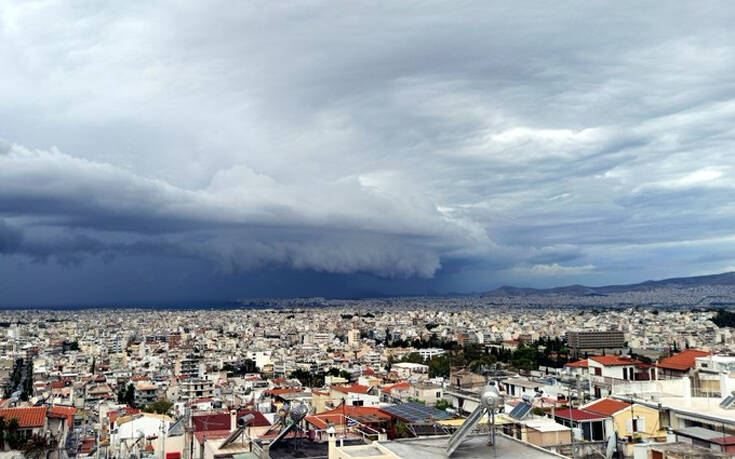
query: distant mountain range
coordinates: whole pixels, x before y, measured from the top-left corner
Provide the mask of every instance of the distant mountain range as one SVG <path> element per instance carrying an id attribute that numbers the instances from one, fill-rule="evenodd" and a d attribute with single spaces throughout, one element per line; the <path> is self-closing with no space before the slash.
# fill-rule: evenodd
<path id="1" fill-rule="evenodd" d="M 480 294 L 487 297 L 500 296 L 550 296 L 555 295 L 578 296 L 604 296 L 612 294 L 630 292 L 645 292 L 663 288 L 674 289 L 682 289 L 705 286 L 735 286 L 735 272 L 725 272 L 727 273 L 699 276 L 673 278 L 656 281 L 651 280 L 636 284 L 614 285 L 591 287 L 580 285 L 573 285 L 543 289 L 502 286 L 496 289 Z"/>

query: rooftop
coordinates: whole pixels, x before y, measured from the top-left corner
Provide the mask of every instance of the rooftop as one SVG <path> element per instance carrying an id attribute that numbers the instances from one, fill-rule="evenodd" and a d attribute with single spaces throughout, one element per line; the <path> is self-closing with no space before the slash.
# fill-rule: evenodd
<path id="1" fill-rule="evenodd" d="M 608 416 L 574 408 L 570 409 L 556 410 L 555 417 L 576 421 L 601 420 L 607 418 Z"/>
<path id="2" fill-rule="evenodd" d="M 45 422 L 47 407 L 21 407 L 19 408 L 12 408 L 0 409 L 0 417 L 4 418 L 7 426 L 11 419 L 18 419 L 19 428 L 30 428 L 43 426 Z"/>
<path id="3" fill-rule="evenodd" d="M 609 355 L 604 356 L 592 356 L 587 360 L 591 360 L 606 366 L 636 365 L 642 365 L 644 363 L 628 357 L 624 357 Z"/>
<path id="4" fill-rule="evenodd" d="M 450 436 L 437 436 L 388 442 L 381 442 L 380 444 L 402 458 L 413 458 L 430 459 L 439 458 L 446 459 L 446 449 Z M 546 450 L 512 438 L 498 432 L 496 436 L 496 455 L 505 459 L 524 459 L 550 457 L 563 457 Z M 488 445 L 488 434 L 476 435 L 467 437 L 460 447 L 451 456 L 455 459 L 484 459 L 493 456 L 493 447 Z"/>
<path id="5" fill-rule="evenodd" d="M 695 359 L 698 357 L 704 357 L 710 355 L 710 352 L 692 349 L 688 349 L 661 360 L 658 365 L 658 367 L 680 371 L 685 371 L 695 367 Z"/>
<path id="6" fill-rule="evenodd" d="M 609 416 L 621 410 L 630 406 L 632 404 L 621 401 L 609 398 L 605 398 L 597 401 L 591 404 L 584 407 L 584 411 L 590 411 L 592 412 Z"/>

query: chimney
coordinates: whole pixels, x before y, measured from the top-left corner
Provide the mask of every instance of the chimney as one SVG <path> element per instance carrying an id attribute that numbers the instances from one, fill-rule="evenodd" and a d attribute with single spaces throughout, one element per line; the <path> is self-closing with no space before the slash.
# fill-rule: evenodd
<path id="1" fill-rule="evenodd" d="M 237 427 L 237 411 L 235 410 L 230 410 L 230 432 L 234 431 Z"/>
<path id="2" fill-rule="evenodd" d="M 330 425 L 326 430 L 328 437 L 328 459 L 332 459 L 337 457 L 336 450 L 336 443 L 335 428 Z"/>

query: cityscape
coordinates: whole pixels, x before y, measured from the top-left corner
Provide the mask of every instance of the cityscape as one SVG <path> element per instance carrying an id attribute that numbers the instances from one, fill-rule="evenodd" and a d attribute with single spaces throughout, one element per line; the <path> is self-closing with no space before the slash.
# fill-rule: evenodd
<path id="1" fill-rule="evenodd" d="M 218 0 L 0 0 L 0 459 L 735 459 L 735 5 L 727 2 L 452 1 Z"/>
<path id="2" fill-rule="evenodd" d="M 537 298 L 525 305 L 510 297 L 489 296 L 430 298 L 426 297 L 341 300 L 318 298 L 260 300 L 247 300 L 248 307 L 209 309 L 106 308 L 92 309 L 7 310 L 3 315 L 1 379 L 5 392 L 0 413 L 9 448 L 22 447 L 26 455 L 51 453 L 64 457 L 269 458 L 413 457 L 418 450 L 429 457 L 486 457 L 491 449 L 505 457 L 600 457 L 612 452 L 630 458 L 644 451 L 661 451 L 681 457 L 726 457 L 735 438 L 735 314 L 721 308 L 682 307 L 682 299 L 713 292 L 701 286 L 657 296 L 660 306 L 611 307 L 536 305 Z M 497 388 L 501 401 L 488 416 L 477 418 L 487 386 Z"/>

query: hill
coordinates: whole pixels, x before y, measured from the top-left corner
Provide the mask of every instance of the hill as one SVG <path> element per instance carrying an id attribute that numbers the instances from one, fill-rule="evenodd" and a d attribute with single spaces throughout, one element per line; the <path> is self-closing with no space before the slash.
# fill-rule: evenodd
<path id="1" fill-rule="evenodd" d="M 482 296 L 554 296 L 558 295 L 575 296 L 603 296 L 611 294 L 630 292 L 643 292 L 661 289 L 684 289 L 707 286 L 735 286 L 735 271 L 718 274 L 688 277 L 671 278 L 662 280 L 650 280 L 635 284 L 611 285 L 592 287 L 580 285 L 571 285 L 544 289 L 524 288 L 509 286 L 502 286 L 496 289 L 482 293 Z"/>

